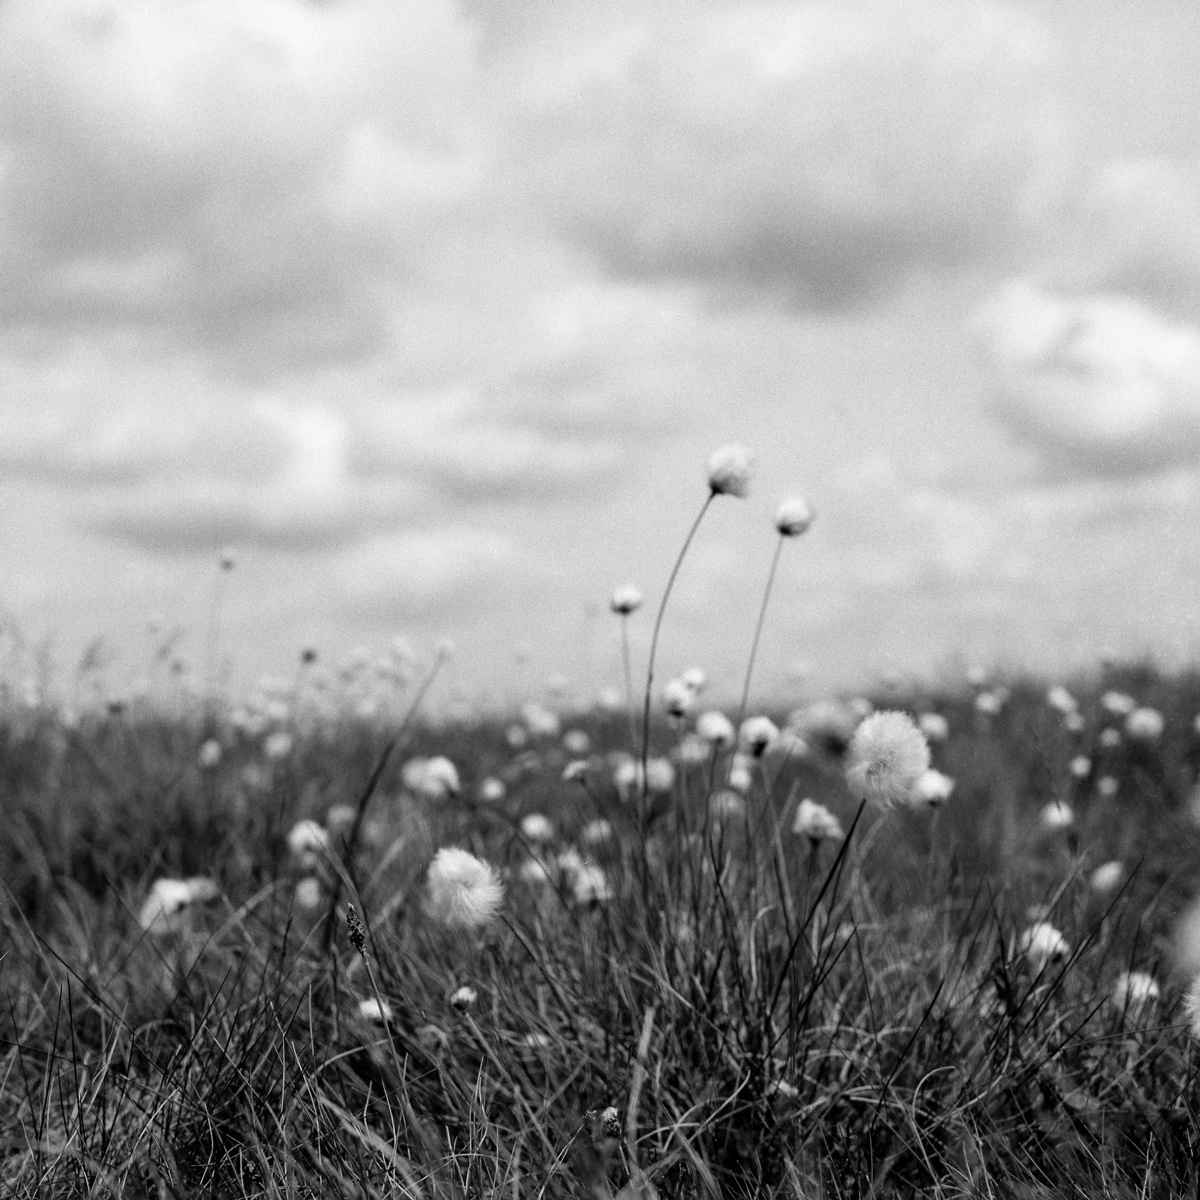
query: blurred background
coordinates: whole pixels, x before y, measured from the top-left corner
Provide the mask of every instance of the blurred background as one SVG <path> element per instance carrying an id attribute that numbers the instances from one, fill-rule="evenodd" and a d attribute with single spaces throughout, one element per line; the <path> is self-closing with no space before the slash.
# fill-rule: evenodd
<path id="1" fill-rule="evenodd" d="M 584 695 L 621 680 L 611 589 L 635 582 L 649 599 L 631 623 L 637 669 L 673 558 L 706 493 L 703 462 L 717 444 L 740 440 L 758 455 L 752 495 L 714 503 L 681 574 L 660 650 L 660 678 L 699 663 L 719 694 L 737 694 L 774 542 L 773 511 L 783 495 L 807 494 L 820 514 L 811 532 L 785 546 L 757 669 L 755 695 L 780 698 L 987 663 L 1054 673 L 1147 651 L 1167 665 L 1196 655 L 1200 570 L 1200 16 L 1191 0 L 699 3 L 548 0 L 8 0 L 0 6 L 0 609 L 8 648 L 38 646 L 67 675 L 97 634 L 113 680 L 138 676 L 163 627 L 180 629 L 176 653 L 200 663 L 221 551 L 237 553 L 222 594 L 221 655 L 236 682 L 292 670 L 304 646 L 333 662 L 404 636 L 420 647 L 455 638 L 450 693 L 494 699 L 537 692 L 552 673 Z"/>

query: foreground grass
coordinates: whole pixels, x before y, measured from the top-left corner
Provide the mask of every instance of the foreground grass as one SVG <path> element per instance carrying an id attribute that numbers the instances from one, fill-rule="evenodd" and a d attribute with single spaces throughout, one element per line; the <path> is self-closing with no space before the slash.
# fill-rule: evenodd
<path id="1" fill-rule="evenodd" d="M 671 795 L 646 808 L 620 797 L 602 760 L 564 783 L 565 749 L 549 734 L 514 752 L 498 727 L 422 729 L 402 753 L 446 753 L 462 771 L 465 798 L 490 774 L 508 785 L 502 801 L 417 800 L 399 788 L 399 762 L 382 777 L 333 927 L 326 923 L 335 867 L 320 866 L 321 904 L 302 908 L 285 836 L 296 820 L 358 802 L 386 735 L 334 720 L 299 730 L 290 755 L 266 763 L 260 741 L 225 730 L 220 765 L 199 768 L 200 723 L 115 714 L 66 730 L 46 711 L 10 712 L 0 736 L 0 1194 L 16 1196 L 1069 1196 L 1196 1195 L 1200 1157 L 1200 1064 L 1168 953 L 1171 924 L 1200 881 L 1200 840 L 1188 804 L 1199 758 L 1200 684 L 1141 672 L 1108 679 L 1164 713 L 1167 732 L 1151 745 L 1099 745 L 1107 717 L 1094 694 L 1081 698 L 1085 727 L 1070 734 L 1035 686 L 1017 685 L 997 715 L 981 715 L 969 693 L 890 698 L 887 705 L 944 712 L 953 731 L 934 759 L 958 784 L 944 811 L 862 814 L 848 841 L 813 848 L 789 832 L 789 801 L 802 794 L 829 804 L 850 828 L 856 814 L 841 781 L 835 738 L 800 761 L 769 759 L 758 769 L 745 812 L 716 819 L 707 800 L 725 759 L 682 770 Z M 441 845 L 462 845 L 510 872 L 502 918 L 480 934 L 441 930 L 421 912 L 423 870 Z M 221 896 L 154 933 L 140 927 L 138 910 L 156 877 L 210 875 Z M 608 902 L 581 903 L 552 861 L 597 816 L 613 822 L 614 837 L 588 850 L 614 889 Z M 1070 952 L 1038 969 L 1014 949 L 1022 929 L 1043 914 L 1064 933 Z M 521 867 L 533 856 L 517 820 L 545 812 L 557 829 L 541 882 Z M 1159 1000 L 1135 1008 L 1112 1001 L 1114 980 L 1126 969 L 1148 970 L 1163 985 Z M 625 720 L 586 716 L 576 722 L 599 750 L 628 746 Z M 1037 813 L 1051 799 L 1073 803 L 1078 823 L 1069 832 L 1043 829 Z M 1115 858 L 1130 872 L 1120 888 L 1100 894 L 1087 883 L 1093 867 Z M 366 961 L 345 940 L 345 898 L 368 923 Z M 391 1007 L 386 1026 L 359 1012 L 373 998 Z M 463 984 L 477 993 L 468 1007 L 450 1001 Z M 1081 752 L 1093 759 L 1086 775 L 1069 770 Z"/>

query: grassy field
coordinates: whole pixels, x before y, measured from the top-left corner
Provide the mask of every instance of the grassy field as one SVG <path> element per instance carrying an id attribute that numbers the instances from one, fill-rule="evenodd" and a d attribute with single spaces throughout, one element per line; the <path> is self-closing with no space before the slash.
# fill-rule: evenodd
<path id="1" fill-rule="evenodd" d="M 1113 669 L 1076 689 L 1075 706 L 1021 679 L 876 698 L 876 706 L 926 715 L 934 766 L 955 781 L 948 801 L 860 807 L 846 787 L 846 741 L 867 706 L 819 705 L 774 717 L 787 733 L 747 758 L 693 733 L 704 696 L 680 720 L 654 719 L 645 788 L 624 712 L 554 713 L 534 706 L 516 721 L 396 725 L 344 714 L 305 683 L 239 713 L 162 715 L 135 707 L 69 717 L 10 699 L 0 725 L 0 1186 L 3 1196 L 516 1196 L 1195 1196 L 1200 1158 L 1200 1062 L 1187 995 L 1199 948 L 1173 933 L 1200 880 L 1200 834 L 1192 793 L 1200 760 L 1200 679 Z M 430 861 L 450 846 L 490 863 L 505 890 L 497 912 L 463 882 L 465 910 L 450 907 Z M 818 841 L 792 831 L 800 800 L 826 805 L 848 836 Z M 365 957 L 354 948 L 347 904 L 365 920 Z"/>

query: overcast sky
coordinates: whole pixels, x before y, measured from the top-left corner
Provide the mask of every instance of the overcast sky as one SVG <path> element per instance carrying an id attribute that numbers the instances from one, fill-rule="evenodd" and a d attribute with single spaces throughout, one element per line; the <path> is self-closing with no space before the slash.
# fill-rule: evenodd
<path id="1" fill-rule="evenodd" d="M 714 503 L 681 575 L 660 650 L 662 675 L 699 663 L 728 691 L 737 688 L 774 543 L 771 514 L 782 495 L 807 493 L 820 514 L 810 534 L 786 546 L 762 646 L 757 693 L 795 695 L 794 666 L 808 664 L 811 690 L 980 660 L 1057 671 L 1109 652 L 1193 655 L 1200 641 L 1200 16 L 1193 0 L 1096 0 L 774 3 L 570 0 L 4 0 L 0 31 L 0 606 L 32 642 L 50 636 L 64 670 L 95 633 L 110 637 L 118 681 L 143 670 L 150 613 L 186 627 L 182 650 L 199 659 L 220 548 L 239 551 L 225 594 L 225 651 L 241 680 L 288 671 L 305 644 L 333 660 L 404 634 L 423 647 L 448 634 L 459 646 L 447 688 L 484 696 L 535 688 L 552 671 L 591 691 L 619 679 L 611 588 L 633 581 L 655 602 L 704 493 L 704 457 L 722 441 L 743 441 L 759 459 L 752 496 Z M 635 652 L 644 653 L 653 613 L 634 617 Z"/>

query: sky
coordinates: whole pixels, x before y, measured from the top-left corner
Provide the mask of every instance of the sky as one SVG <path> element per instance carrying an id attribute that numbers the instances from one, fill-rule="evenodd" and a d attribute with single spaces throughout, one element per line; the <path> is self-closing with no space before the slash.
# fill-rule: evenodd
<path id="1" fill-rule="evenodd" d="M 1195 660 L 1200 644 L 1200 20 L 1193 0 L 851 1 L 754 3 L 715 0 L 5 0 L 0 10 L 0 608 L 10 669 L 41 645 L 64 678 L 99 634 L 114 688 L 144 672 L 153 622 L 179 629 L 179 654 L 201 661 L 223 549 L 238 557 L 222 588 L 220 655 L 234 687 L 290 670 L 305 646 L 332 664 L 404 637 L 426 653 L 443 636 L 457 645 L 442 695 L 496 701 L 540 694 L 554 674 L 578 697 L 621 680 L 612 588 L 633 582 L 648 602 L 629 622 L 636 669 L 643 669 L 655 609 L 682 541 L 706 496 L 706 456 L 731 440 L 756 454 L 751 495 L 714 501 L 683 564 L 662 630 L 658 677 L 702 665 L 717 696 L 738 693 L 775 543 L 773 512 L 783 496 L 807 495 L 819 515 L 810 532 L 784 545 L 754 676 L 763 703 L 900 676 L 930 678 L 967 662 L 1065 674 L 1106 654 Z"/>

